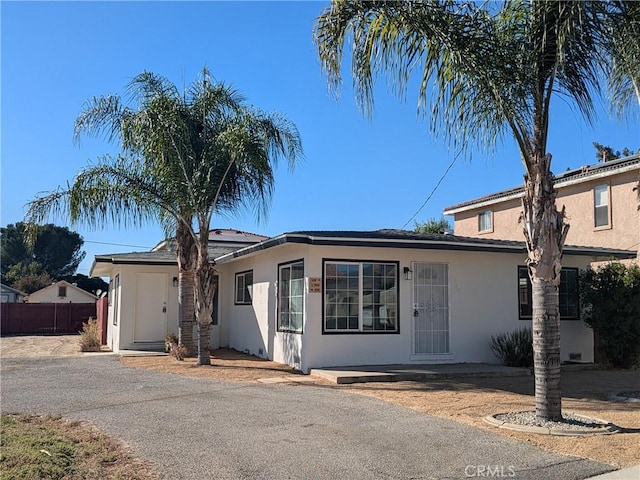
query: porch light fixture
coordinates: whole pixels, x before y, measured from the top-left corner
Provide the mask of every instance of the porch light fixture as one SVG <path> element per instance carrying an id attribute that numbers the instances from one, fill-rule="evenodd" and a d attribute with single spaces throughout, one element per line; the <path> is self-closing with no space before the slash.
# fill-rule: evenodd
<path id="1" fill-rule="evenodd" d="M 172 281 L 173 287 L 178 287 L 178 277 L 173 277 Z"/>
<path id="2" fill-rule="evenodd" d="M 409 267 L 405 266 L 403 270 L 404 274 L 405 280 L 412 280 L 412 271 Z"/>

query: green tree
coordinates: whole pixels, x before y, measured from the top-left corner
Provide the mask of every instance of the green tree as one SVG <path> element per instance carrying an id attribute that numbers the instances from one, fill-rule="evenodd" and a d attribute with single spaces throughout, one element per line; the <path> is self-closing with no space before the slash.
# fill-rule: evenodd
<path id="1" fill-rule="evenodd" d="M 640 362 L 640 266 L 636 265 L 627 266 L 618 262 L 614 262 L 595 269 L 589 269 L 581 273 L 581 286 L 580 290 L 582 313 L 582 318 L 593 329 L 601 343 L 606 358 L 614 367 L 623 368 L 632 368 Z"/>
<path id="2" fill-rule="evenodd" d="M 75 285 L 80 288 L 97 296 L 97 291 L 108 292 L 109 284 L 100 278 L 98 277 L 93 277 L 91 278 L 83 274 L 77 274 L 68 276 L 63 279 L 68 282 Z"/>
<path id="3" fill-rule="evenodd" d="M 19 222 L 15 224 L 10 224 L 0 229 L 1 240 L 0 257 L 2 276 L 2 282 L 12 285 L 22 276 L 46 274 L 54 280 L 60 280 L 75 273 L 78 266 L 84 258 L 86 254 L 82 249 L 84 241 L 78 233 L 71 231 L 66 227 L 62 227 L 51 224 L 41 226 L 36 230 L 34 240 L 29 242 L 25 223 Z"/>
<path id="4" fill-rule="evenodd" d="M 614 150 L 612 147 L 603 145 L 597 142 L 593 142 L 593 145 L 596 150 L 596 157 L 597 161 L 602 162 L 606 162 L 633 155 L 635 153 L 625 146 L 622 151 Z"/>
<path id="5" fill-rule="evenodd" d="M 13 283 L 12 287 L 25 293 L 29 294 L 55 283 L 55 281 L 47 272 L 37 273 L 30 273 L 26 272 L 17 278 Z"/>
<path id="6" fill-rule="evenodd" d="M 385 73 L 398 95 L 403 99 L 413 72 L 419 76 L 418 109 L 425 115 L 431 115 L 431 131 L 444 133 L 456 149 L 471 151 L 476 146 L 491 148 L 506 134 L 510 134 L 518 146 L 525 171 L 522 223 L 528 254 L 527 264 L 533 287 L 533 310 L 534 366 L 536 386 L 536 417 L 547 420 L 561 420 L 559 311 L 558 300 L 562 252 L 568 228 L 563 210 L 557 211 L 550 156 L 547 146 L 552 98 L 561 95 L 572 103 L 588 122 L 595 118 L 593 94 L 599 91 L 603 73 L 608 74 L 613 51 L 612 31 L 638 21 L 637 10 L 628 8 L 629 1 L 582 2 L 555 0 L 508 0 L 499 4 L 449 0 L 401 1 L 360 1 L 334 0 L 319 16 L 314 32 L 319 56 L 330 86 L 337 90 L 341 83 L 341 70 L 346 44 L 351 55 L 351 68 L 357 101 L 367 115 L 372 113 L 374 77 Z M 636 52 L 629 49 L 623 52 L 636 66 L 640 61 Z"/>
<path id="7" fill-rule="evenodd" d="M 120 145 L 118 158 L 104 157 L 99 164 L 83 169 L 68 188 L 62 188 L 30 202 L 27 218 L 36 223 L 51 215 L 63 215 L 74 223 L 80 222 L 92 228 L 109 225 L 135 226 L 150 222 L 161 222 L 168 237 L 175 234 L 183 303 L 191 291 L 198 330 L 198 365 L 209 365 L 210 324 L 215 290 L 214 267 L 208 255 L 208 235 L 213 214 L 233 214 L 242 209 L 251 209 L 259 218 L 266 213 L 274 186 L 274 167 L 280 159 L 286 159 L 291 169 L 302 154 L 300 135 L 294 125 L 284 117 L 266 113 L 248 105 L 237 92 L 223 83 L 212 81 L 206 67 L 199 78 L 183 94 L 167 79 L 146 71 L 133 79 L 129 86 L 132 106 L 124 105 L 119 96 L 97 97 L 88 102 L 76 121 L 76 139 L 82 134 L 101 135 Z M 182 324 L 194 313 L 183 310 L 179 318 Z"/>
<path id="8" fill-rule="evenodd" d="M 439 219 L 431 218 L 426 221 L 422 223 L 414 223 L 414 231 L 418 233 L 422 233 L 443 234 L 446 232 L 451 230 L 451 227 L 448 221 L 444 218 Z"/>

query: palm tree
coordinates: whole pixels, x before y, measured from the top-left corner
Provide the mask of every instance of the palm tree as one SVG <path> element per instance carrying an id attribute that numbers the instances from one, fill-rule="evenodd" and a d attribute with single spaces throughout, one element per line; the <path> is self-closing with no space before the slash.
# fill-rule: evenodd
<path id="1" fill-rule="evenodd" d="M 632 109 L 632 105 L 640 106 L 640 65 L 637 60 L 640 56 L 640 42 L 636 39 L 640 38 L 640 21 L 636 20 L 640 17 L 640 2 L 634 1 L 620 2 L 616 16 L 622 17 L 621 19 L 615 18 L 612 22 L 609 49 L 610 53 L 609 88 L 615 113 L 622 117 Z M 630 19 L 635 19 L 635 21 L 624 21 L 625 18 Z"/>
<path id="2" fill-rule="evenodd" d="M 559 94 L 572 101 L 588 122 L 594 119 L 593 94 L 599 91 L 601 78 L 607 67 L 605 60 L 611 53 L 610 32 L 632 21 L 623 9 L 627 2 L 583 2 L 552 0 L 509 0 L 499 4 L 446 0 L 385 1 L 333 0 L 318 18 L 314 33 L 319 56 L 330 86 L 336 90 L 341 82 L 341 69 L 346 43 L 352 44 L 351 67 L 357 101 L 366 113 L 370 115 L 373 105 L 373 78 L 378 73 L 387 74 L 397 94 L 403 98 L 413 72 L 419 75 L 418 108 L 421 113 L 431 116 L 430 127 L 433 132 L 443 132 L 456 148 L 470 152 L 475 145 L 492 148 L 503 135 L 510 134 L 518 145 L 525 171 L 522 224 L 528 253 L 527 264 L 533 287 L 533 322 L 536 394 L 536 416 L 540 419 L 561 420 L 559 312 L 558 301 L 562 251 L 568 228 L 564 211 L 556 208 L 550 155 L 547 151 L 551 100 Z M 640 61 L 636 52 L 629 54 L 637 66 Z"/>
<path id="3" fill-rule="evenodd" d="M 27 219 L 35 225 L 51 215 L 68 217 L 72 223 L 82 223 L 90 227 L 102 227 L 109 224 L 133 226 L 160 221 L 168 235 L 175 234 L 177 259 L 183 287 L 180 294 L 182 305 L 181 321 L 183 342 L 190 338 L 188 320 L 195 313 L 198 330 L 198 365 L 209 365 L 210 324 L 215 290 L 214 268 L 207 251 L 209 230 L 213 214 L 233 214 L 244 208 L 252 208 L 259 220 L 267 211 L 274 185 L 274 168 L 281 158 L 286 159 L 291 169 L 302 154 L 300 135 L 294 125 L 284 117 L 266 113 L 245 105 L 244 100 L 237 92 L 221 83 L 212 83 L 208 71 L 204 68 L 201 78 L 192 84 L 183 96 L 168 79 L 146 71 L 133 79 L 129 86 L 134 108 L 123 105 L 119 96 L 98 97 L 90 101 L 76 120 L 76 140 L 83 133 L 95 135 L 104 134 L 109 141 L 118 141 L 121 151 L 117 158 L 103 157 L 100 163 L 82 170 L 72 184 L 35 199 L 28 206 Z"/>

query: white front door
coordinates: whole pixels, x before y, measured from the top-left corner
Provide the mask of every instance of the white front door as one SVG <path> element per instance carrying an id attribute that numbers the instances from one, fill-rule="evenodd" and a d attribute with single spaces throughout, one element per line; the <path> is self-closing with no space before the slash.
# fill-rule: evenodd
<path id="1" fill-rule="evenodd" d="M 449 310 L 448 287 L 448 265 L 443 263 L 414 262 L 412 266 L 413 272 L 413 348 L 412 355 L 436 355 L 449 353 Z"/>
<path id="2" fill-rule="evenodd" d="M 134 342 L 164 342 L 164 338 L 166 334 L 167 310 L 168 284 L 168 275 L 164 273 L 138 273 L 136 281 L 136 294 Z"/>

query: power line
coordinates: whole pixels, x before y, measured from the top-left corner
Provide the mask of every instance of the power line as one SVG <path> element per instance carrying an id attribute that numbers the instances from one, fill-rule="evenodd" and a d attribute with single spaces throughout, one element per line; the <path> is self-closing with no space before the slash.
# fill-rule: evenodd
<path id="1" fill-rule="evenodd" d="M 423 209 L 434 194 L 446 176 L 457 160 L 463 151 L 461 149 L 456 155 L 436 184 L 424 202 L 414 214 L 401 228 L 404 229 Z"/>
<path id="2" fill-rule="evenodd" d="M 84 243 L 90 243 L 106 245 L 115 246 L 119 246 L 137 248 L 141 248 L 150 249 L 154 247 L 152 247 L 136 245 L 125 244 L 106 242 L 94 241 L 88 240 L 84 240 Z"/>

